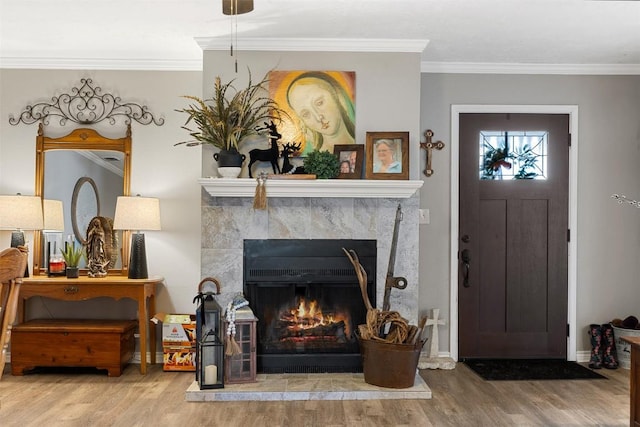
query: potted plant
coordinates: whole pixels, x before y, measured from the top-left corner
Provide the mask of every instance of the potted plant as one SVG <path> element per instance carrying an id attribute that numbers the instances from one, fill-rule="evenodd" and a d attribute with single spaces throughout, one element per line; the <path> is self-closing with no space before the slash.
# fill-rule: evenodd
<path id="1" fill-rule="evenodd" d="M 66 265 L 66 278 L 79 278 L 79 263 L 82 258 L 84 254 L 84 250 L 83 246 L 79 246 L 77 249 L 75 245 L 67 245 L 62 252 L 62 257 L 64 258 Z"/>
<path id="2" fill-rule="evenodd" d="M 214 158 L 218 161 L 218 166 L 240 167 L 245 156 L 239 153 L 239 147 L 245 138 L 258 133 L 258 127 L 271 120 L 280 120 L 281 116 L 287 114 L 274 100 L 265 95 L 268 80 L 267 76 L 257 83 L 253 83 L 249 71 L 249 81 L 245 88 L 239 90 L 233 85 L 234 79 L 224 84 L 219 76 L 215 79 L 213 97 L 206 99 L 188 95 L 183 97 L 193 101 L 188 107 L 175 111 L 187 114 L 187 119 L 182 128 L 188 131 L 192 139 L 174 144 L 179 145 L 194 146 L 208 144 L 220 149 L 220 153 L 214 154 Z"/>
<path id="3" fill-rule="evenodd" d="M 336 178 L 339 174 L 339 161 L 338 156 L 328 151 L 324 151 L 314 150 L 307 155 L 303 162 L 304 169 L 306 173 L 315 174 L 318 179 L 331 179 Z"/>

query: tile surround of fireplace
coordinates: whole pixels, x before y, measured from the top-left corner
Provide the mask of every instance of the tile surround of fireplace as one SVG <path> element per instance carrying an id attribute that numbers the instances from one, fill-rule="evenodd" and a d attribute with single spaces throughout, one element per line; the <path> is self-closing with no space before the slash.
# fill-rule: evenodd
<path id="1" fill-rule="evenodd" d="M 398 196 L 393 198 L 387 182 L 378 193 L 379 185 L 374 183 L 376 194 L 368 193 L 370 183 L 364 180 L 344 192 L 336 189 L 340 182 L 352 180 L 331 180 L 331 184 L 321 183 L 317 185 L 330 188 L 328 192 L 309 191 L 314 196 L 304 197 L 299 181 L 290 191 L 289 185 L 276 190 L 267 184 L 268 205 L 266 210 L 253 210 L 253 195 L 244 179 L 239 185 L 244 189 L 240 191 L 217 187 L 213 184 L 229 180 L 202 179 L 201 228 L 201 277 L 216 277 L 221 283 L 221 294 L 217 299 L 224 308 L 236 293 L 243 292 L 243 245 L 245 239 L 374 239 L 377 243 L 376 301 L 379 309 L 383 301 L 385 277 L 387 272 L 397 206 L 401 205 L 403 217 L 399 227 L 399 235 L 396 256 L 395 275 L 405 277 L 408 284 L 405 290 L 393 289 L 391 295 L 391 309 L 397 311 L 411 323 L 416 324 L 418 319 L 419 207 L 419 192 L 405 190 L 394 193 Z M 409 182 L 417 189 L 419 185 Z M 358 194 L 361 189 L 366 195 Z"/>

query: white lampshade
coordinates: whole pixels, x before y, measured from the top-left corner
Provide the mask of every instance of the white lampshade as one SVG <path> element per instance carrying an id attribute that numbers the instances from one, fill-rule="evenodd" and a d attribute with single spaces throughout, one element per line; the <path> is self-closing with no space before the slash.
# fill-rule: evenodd
<path id="1" fill-rule="evenodd" d="M 43 230 L 46 232 L 60 232 L 64 231 L 64 226 L 63 205 L 62 201 L 58 200 L 45 199 L 43 202 L 44 224 Z"/>
<path id="2" fill-rule="evenodd" d="M 0 229 L 9 230 L 41 230 L 43 227 L 43 216 L 42 199 L 37 196 L 7 195 L 0 195 Z"/>
<path id="3" fill-rule="evenodd" d="M 117 199 L 113 228 L 117 230 L 161 230 L 160 222 L 159 199 L 136 196 L 135 197 L 123 196 L 119 196 Z"/>

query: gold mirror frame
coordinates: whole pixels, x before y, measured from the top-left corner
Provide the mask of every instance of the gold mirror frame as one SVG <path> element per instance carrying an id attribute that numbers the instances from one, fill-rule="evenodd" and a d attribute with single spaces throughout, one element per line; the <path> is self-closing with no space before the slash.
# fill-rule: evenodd
<path id="1" fill-rule="evenodd" d="M 106 138 L 93 129 L 85 128 L 79 128 L 62 137 L 56 138 L 44 136 L 43 124 L 39 123 L 36 141 L 36 162 L 35 195 L 43 198 L 45 185 L 44 179 L 45 165 L 45 153 L 50 150 L 104 150 L 117 151 L 123 153 L 123 186 L 122 195 L 129 196 L 130 192 L 131 148 L 131 125 L 127 124 L 126 135 L 122 138 Z M 33 257 L 33 275 L 48 274 L 41 264 L 43 257 L 43 233 L 35 230 L 34 234 Z M 121 269 L 109 269 L 109 274 L 116 275 L 128 275 L 130 231 L 123 231 L 121 246 Z"/>

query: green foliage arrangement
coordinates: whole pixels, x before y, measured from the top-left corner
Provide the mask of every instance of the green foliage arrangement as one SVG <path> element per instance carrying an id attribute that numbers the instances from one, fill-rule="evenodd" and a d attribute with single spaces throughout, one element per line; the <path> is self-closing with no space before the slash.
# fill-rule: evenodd
<path id="1" fill-rule="evenodd" d="M 187 108 L 176 110 L 189 116 L 182 128 L 188 131 L 192 139 L 174 144 L 179 145 L 193 146 L 208 144 L 224 150 L 238 150 L 240 144 L 246 137 L 257 133 L 256 127 L 261 126 L 265 122 L 271 120 L 278 120 L 287 113 L 279 107 L 274 100 L 266 96 L 268 79 L 267 75 L 258 83 L 253 84 L 250 71 L 247 88 L 239 90 L 233 86 L 234 79 L 224 84 L 219 76 L 215 79 L 213 98 L 204 99 L 194 96 L 182 96 L 193 101 Z M 187 126 L 193 121 L 193 128 Z"/>
<path id="2" fill-rule="evenodd" d="M 62 252 L 62 256 L 64 259 L 67 267 L 74 268 L 78 266 L 84 254 L 84 247 L 80 246 L 76 248 L 75 245 L 67 245 L 65 249 Z"/>
<path id="3" fill-rule="evenodd" d="M 304 169 L 306 173 L 315 174 L 318 179 L 329 179 L 336 178 L 339 174 L 339 161 L 338 156 L 328 151 L 320 151 L 316 150 L 309 153 L 303 162 Z"/>

